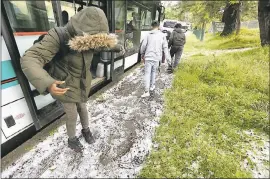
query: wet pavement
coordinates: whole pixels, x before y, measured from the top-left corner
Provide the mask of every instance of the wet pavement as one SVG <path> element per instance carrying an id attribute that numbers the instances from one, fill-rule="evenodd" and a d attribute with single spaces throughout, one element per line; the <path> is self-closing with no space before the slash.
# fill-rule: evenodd
<path id="1" fill-rule="evenodd" d="M 150 152 L 154 130 L 159 122 L 159 117 L 162 113 L 163 107 L 163 91 L 171 86 L 172 76 L 164 73 L 157 74 L 156 89 L 153 95 L 149 98 L 142 99 L 141 96 L 143 92 L 143 68 L 139 67 L 111 88 L 95 99 L 89 100 L 87 104 L 90 120 L 90 128 L 96 140 L 94 144 L 90 145 L 85 142 L 81 134 L 81 127 L 79 119 L 77 125 L 77 135 L 85 148 L 82 154 L 76 153 L 67 147 L 67 139 L 66 130 L 64 125 L 60 126 L 56 131 L 23 155 L 19 159 L 15 161 L 2 172 L 2 178 L 23 178 L 27 177 L 32 178 L 84 178 L 89 177 L 93 178 L 114 177 L 135 177 L 142 167 L 144 161 Z"/>
<path id="2" fill-rule="evenodd" d="M 142 99 L 140 96 L 143 92 L 143 68 L 139 67 L 134 70 L 127 73 L 125 77 L 96 98 L 90 98 L 87 104 L 90 120 L 90 127 L 96 140 L 94 144 L 90 145 L 85 142 L 81 134 L 81 127 L 79 119 L 77 125 L 77 135 L 85 148 L 82 154 L 76 153 L 67 147 L 67 137 L 63 118 L 55 132 L 48 132 L 47 136 L 39 140 L 33 148 L 11 162 L 11 158 L 7 163 L 2 173 L 2 178 L 95 178 L 115 177 L 124 178 L 134 178 L 140 171 L 146 158 L 150 152 L 152 144 L 152 139 L 155 129 L 159 124 L 159 118 L 163 110 L 163 98 L 164 90 L 171 87 L 173 76 L 165 73 L 164 69 L 157 75 L 156 88 L 155 93 L 149 98 Z M 249 144 L 254 147 L 253 152 L 247 151 L 255 163 L 255 168 L 250 169 L 247 161 L 243 162 L 243 167 L 251 170 L 254 177 L 259 178 L 268 178 L 269 174 L 269 167 L 263 163 L 269 163 L 269 138 L 266 136 L 261 136 L 264 143 L 261 147 L 254 144 Z M 237 51 L 237 50 L 226 51 L 210 51 L 204 54 L 206 55 L 212 54 L 217 55 Z M 189 53 L 185 53 L 183 59 L 195 54 Z M 244 51 L 249 49 L 241 49 L 240 51 Z"/>

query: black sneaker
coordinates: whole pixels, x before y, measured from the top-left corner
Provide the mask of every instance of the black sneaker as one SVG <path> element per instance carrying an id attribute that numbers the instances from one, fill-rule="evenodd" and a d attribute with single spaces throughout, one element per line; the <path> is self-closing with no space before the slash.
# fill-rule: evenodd
<path id="1" fill-rule="evenodd" d="M 77 137 L 73 138 L 75 139 L 68 139 L 68 147 L 72 149 L 77 152 L 82 152 L 83 150 L 83 145 L 82 145 Z"/>
<path id="2" fill-rule="evenodd" d="M 95 142 L 95 141 L 89 128 L 85 129 L 82 129 L 82 134 L 85 139 L 87 143 L 91 144 Z"/>
<path id="3" fill-rule="evenodd" d="M 169 65 L 167 69 L 168 74 L 169 73 L 172 73 L 173 71 L 173 69 L 171 65 Z"/>
<path id="4" fill-rule="evenodd" d="M 174 73 L 173 72 L 173 69 L 167 69 L 167 73 L 170 74 Z"/>

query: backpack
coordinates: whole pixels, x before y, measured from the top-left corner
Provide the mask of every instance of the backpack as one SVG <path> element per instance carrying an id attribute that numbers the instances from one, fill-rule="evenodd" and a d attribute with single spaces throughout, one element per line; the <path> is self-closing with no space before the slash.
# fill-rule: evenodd
<path id="1" fill-rule="evenodd" d="M 69 38 L 66 32 L 64 27 L 56 27 L 54 28 L 59 38 L 60 42 L 60 48 L 56 55 L 53 58 L 50 62 L 44 65 L 43 69 L 50 73 L 50 70 L 52 66 L 55 61 L 55 60 L 60 59 L 64 56 L 69 52 L 69 48 L 67 44 Z M 41 41 L 44 37 L 47 34 L 42 34 L 44 35 L 40 35 L 37 40 L 35 40 L 33 44 L 34 44 Z"/>

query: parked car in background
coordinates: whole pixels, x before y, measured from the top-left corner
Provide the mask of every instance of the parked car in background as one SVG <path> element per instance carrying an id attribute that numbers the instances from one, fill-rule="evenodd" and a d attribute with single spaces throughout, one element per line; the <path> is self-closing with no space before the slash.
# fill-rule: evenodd
<path id="1" fill-rule="evenodd" d="M 191 24 L 188 22 L 173 20 L 169 19 L 165 19 L 165 20 L 161 22 L 160 26 L 160 30 L 164 33 L 166 34 L 167 40 L 174 29 L 174 26 L 178 23 L 180 23 L 182 26 L 183 30 L 186 30 L 185 34 L 188 30 L 191 30 Z"/>

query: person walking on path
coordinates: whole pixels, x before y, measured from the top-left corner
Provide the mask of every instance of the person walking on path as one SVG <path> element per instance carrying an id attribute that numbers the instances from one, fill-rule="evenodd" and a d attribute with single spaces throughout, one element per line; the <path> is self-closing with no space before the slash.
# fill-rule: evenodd
<path id="1" fill-rule="evenodd" d="M 182 28 L 181 30 L 182 25 L 179 23 L 178 22 L 175 26 L 175 28 L 171 34 L 170 36 L 168 45 L 170 49 L 170 53 L 172 60 L 174 56 L 174 62 L 170 64 L 169 65 L 168 71 L 171 72 L 177 67 L 180 61 L 183 51 L 184 46 L 186 42 L 185 32 Z"/>
<path id="2" fill-rule="evenodd" d="M 21 66 L 24 73 L 31 84 L 37 89 L 40 94 L 50 93 L 52 97 L 62 102 L 66 115 L 66 125 L 68 137 L 68 146 L 77 152 L 82 152 L 83 147 L 76 135 L 76 124 L 78 112 L 82 126 L 82 134 L 88 144 L 94 143 L 94 138 L 89 128 L 89 117 L 86 105 L 90 92 L 92 79 L 90 69 L 94 52 L 108 51 L 112 51 L 124 53 L 124 49 L 123 46 L 117 44 L 117 36 L 109 34 L 108 21 L 104 13 L 100 8 L 94 7 L 88 7 L 83 9 L 75 15 L 71 17 L 70 21 L 63 27 L 67 39 L 69 51 L 65 55 L 55 58 L 59 51 L 62 47 L 61 43 L 61 39 L 55 28 L 51 29 L 40 41 L 36 43 L 29 49 L 25 53 L 21 58 Z M 43 67 L 47 64 L 51 64 L 50 70 L 46 71 Z"/>
<path id="3" fill-rule="evenodd" d="M 162 56 L 163 52 L 164 52 L 166 60 L 170 62 L 170 57 L 168 49 L 168 44 L 166 38 L 163 33 L 159 30 L 159 23 L 158 21 L 154 21 L 151 25 L 152 25 L 152 29 L 148 35 L 147 35 L 143 41 L 140 49 L 141 57 L 145 65 L 145 74 L 144 78 L 145 86 L 145 91 L 143 95 L 140 97 L 149 97 L 150 95 L 150 91 L 154 91 L 155 87 L 155 78 L 157 69 L 159 66 L 159 62 L 163 61 L 162 60 Z"/>

